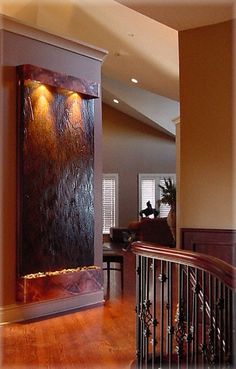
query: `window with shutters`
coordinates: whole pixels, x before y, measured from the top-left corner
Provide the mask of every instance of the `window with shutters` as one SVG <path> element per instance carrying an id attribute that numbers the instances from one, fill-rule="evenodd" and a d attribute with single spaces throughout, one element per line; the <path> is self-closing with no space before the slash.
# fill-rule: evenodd
<path id="1" fill-rule="evenodd" d="M 164 186 L 164 178 L 172 178 L 175 183 L 176 181 L 176 175 L 174 174 L 139 174 L 139 211 L 144 209 L 148 206 L 146 204 L 149 200 L 153 208 L 157 208 L 157 201 L 161 199 L 162 190 L 160 189 L 159 184 Z M 160 217 L 167 217 L 168 213 L 170 209 L 169 205 L 161 203 L 160 208 Z M 153 214 L 152 216 L 149 217 L 153 217 Z"/>
<path id="2" fill-rule="evenodd" d="M 110 232 L 110 228 L 116 226 L 118 226 L 118 174 L 103 174 L 102 189 L 102 206 L 103 228 L 103 234 L 109 234 Z"/>

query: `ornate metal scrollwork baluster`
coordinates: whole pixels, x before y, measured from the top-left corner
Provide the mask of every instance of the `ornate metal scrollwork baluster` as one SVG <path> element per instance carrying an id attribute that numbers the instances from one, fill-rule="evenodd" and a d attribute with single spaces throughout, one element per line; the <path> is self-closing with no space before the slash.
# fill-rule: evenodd
<path id="1" fill-rule="evenodd" d="M 199 316 L 199 294 L 201 290 L 201 286 L 199 282 L 199 271 L 196 267 L 195 269 L 195 284 L 193 288 L 194 298 L 194 323 L 193 321 L 194 330 L 193 335 L 194 333 L 194 345 L 193 349 L 194 357 L 194 362 L 196 368 L 198 366 L 199 352 L 199 324 L 198 320 Z"/>
<path id="2" fill-rule="evenodd" d="M 176 325 L 175 329 L 176 345 L 176 350 L 178 357 L 179 360 L 181 361 L 182 358 L 184 353 L 184 340 L 186 336 L 185 326 L 184 307 L 184 302 L 183 300 L 177 305 L 176 318 L 175 317 Z"/>
<path id="3" fill-rule="evenodd" d="M 157 312 L 156 311 L 156 286 L 157 263 L 158 262 L 154 259 L 152 259 L 152 268 L 151 266 L 152 272 L 152 298 L 153 304 L 152 308 L 153 314 L 153 318 L 152 325 L 153 323 L 152 332 L 152 342 L 151 340 L 152 346 L 152 369 L 155 369 L 156 357 L 157 335 L 157 328 L 158 322 L 156 316 Z"/>
<path id="4" fill-rule="evenodd" d="M 200 345 L 202 357 L 202 365 L 203 369 L 205 367 L 207 351 L 206 336 L 206 272 L 204 271 L 202 271 L 202 304 L 201 308 L 202 316 L 202 336 L 201 334 L 202 341 L 201 345 Z"/>
<path id="5" fill-rule="evenodd" d="M 168 262 L 167 265 L 167 302 L 166 306 L 167 312 L 167 351 L 168 357 L 169 367 L 170 369 L 172 365 L 173 345 L 173 337 L 174 333 L 173 318 L 173 303 L 172 299 L 173 295 L 172 290 L 172 276 L 173 264 L 170 262 Z"/>
<path id="6" fill-rule="evenodd" d="M 150 313 L 151 301 L 149 300 L 144 300 L 143 304 L 142 302 L 141 310 L 139 316 L 139 317 L 143 323 L 144 328 L 143 331 L 143 335 L 145 338 L 149 338 L 151 336 L 151 332 L 150 327 L 153 321 L 151 311 Z"/>
<path id="7" fill-rule="evenodd" d="M 187 349 L 186 347 L 187 352 L 186 363 L 187 368 L 189 368 L 190 363 L 191 359 L 191 344 L 193 340 L 193 330 L 191 326 L 191 318 L 190 320 L 191 314 L 191 309 L 192 307 L 190 303 L 190 298 L 191 290 L 190 286 L 191 268 L 189 267 L 187 267 L 186 276 L 187 281 L 186 286 L 186 334 L 185 338 L 187 343 Z"/>
<path id="8" fill-rule="evenodd" d="M 151 258 L 141 257 L 139 260 L 139 266 L 137 269 L 138 290 L 139 298 L 137 302 L 136 313 L 137 311 L 137 327 L 139 332 L 137 342 L 137 353 L 139 368 L 148 367 L 149 363 L 150 356 L 150 346 L 152 343 L 152 360 L 154 366 L 155 356 L 155 347 L 157 343 L 156 334 L 156 328 L 158 324 L 156 317 L 155 306 L 156 290 L 155 284 L 151 286 L 151 291 L 150 288 L 150 283 L 151 285 L 156 272 L 155 269 L 156 269 L 155 265 L 156 261 L 151 263 Z M 151 300 L 152 297 L 153 303 Z"/>
<path id="9" fill-rule="evenodd" d="M 183 266 L 179 264 L 178 269 L 178 300 L 176 316 L 176 325 L 175 329 L 176 345 L 176 350 L 178 357 L 178 368 L 180 368 L 181 364 L 184 354 L 184 341 L 186 336 L 185 317 L 184 311 L 183 286 Z"/>
<path id="10" fill-rule="evenodd" d="M 225 307 L 225 301 L 223 291 L 223 285 L 220 281 L 219 286 L 219 293 L 218 298 L 216 302 L 216 309 L 218 310 L 219 318 L 217 330 L 219 353 L 219 365 L 220 363 L 220 366 L 223 361 L 223 351 L 224 347 L 223 346 L 224 342 L 223 337 L 224 334 L 223 329 L 223 315 Z"/>
<path id="11" fill-rule="evenodd" d="M 164 293 L 165 283 L 167 279 L 167 277 L 165 273 L 165 262 L 163 261 L 161 261 L 161 272 L 158 277 L 158 281 L 159 280 L 161 284 L 160 293 L 160 367 L 162 367 L 163 360 L 164 354 Z"/>
<path id="12" fill-rule="evenodd" d="M 141 284 L 141 256 L 136 256 L 136 267 L 137 265 L 136 274 L 136 327 L 137 331 L 136 338 L 136 351 L 137 363 L 139 369 L 141 365 L 141 322 L 139 317 L 140 315 L 140 305 L 142 292 L 141 289 L 142 289 Z"/>
<path id="13" fill-rule="evenodd" d="M 215 349 L 214 339 L 215 335 L 215 311 L 214 306 L 215 306 L 214 302 L 213 291 L 213 278 L 210 274 L 209 279 L 209 311 L 210 313 L 208 335 L 208 343 L 206 351 L 207 353 L 207 362 L 209 366 L 210 367 L 211 367 L 215 366 L 216 362 Z"/>

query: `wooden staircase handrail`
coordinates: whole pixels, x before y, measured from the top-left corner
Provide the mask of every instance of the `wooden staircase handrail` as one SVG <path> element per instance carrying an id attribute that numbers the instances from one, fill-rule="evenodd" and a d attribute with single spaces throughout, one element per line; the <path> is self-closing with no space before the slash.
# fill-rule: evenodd
<path id="1" fill-rule="evenodd" d="M 177 249 L 170 248 L 162 245 L 157 244 L 153 244 L 140 241 L 135 241 L 137 242 L 133 242 L 131 248 L 133 253 L 139 255 L 167 261 L 185 265 L 197 268 L 210 273 L 216 277 L 229 287 L 234 290 L 236 290 L 236 268 L 230 264 L 215 257 L 207 255 L 200 253 Z"/>

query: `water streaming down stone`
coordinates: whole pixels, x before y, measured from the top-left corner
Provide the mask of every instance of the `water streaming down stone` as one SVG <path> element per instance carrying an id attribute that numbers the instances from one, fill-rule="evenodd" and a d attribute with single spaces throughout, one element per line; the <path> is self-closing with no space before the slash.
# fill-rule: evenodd
<path id="1" fill-rule="evenodd" d="M 21 181 L 21 222 L 20 226 L 22 236 L 19 275 L 65 268 L 94 265 L 94 191 L 93 186 L 94 144 L 94 99 L 83 99 L 79 94 L 65 90 L 39 84 L 30 84 L 24 87 L 23 112 L 21 122 L 21 163 L 23 174 Z"/>

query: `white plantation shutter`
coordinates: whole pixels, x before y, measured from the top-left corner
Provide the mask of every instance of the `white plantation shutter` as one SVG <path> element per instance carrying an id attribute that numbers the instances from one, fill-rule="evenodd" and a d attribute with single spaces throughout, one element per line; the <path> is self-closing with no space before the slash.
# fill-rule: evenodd
<path id="1" fill-rule="evenodd" d="M 109 233 L 111 227 L 117 226 L 118 212 L 118 175 L 116 174 L 104 174 L 103 176 L 102 187 L 102 206 L 103 228 L 103 233 Z"/>
<path id="2" fill-rule="evenodd" d="M 139 174 L 139 211 L 145 209 L 147 201 L 150 201 L 153 208 L 157 208 L 157 201 L 161 198 L 162 192 L 162 191 L 159 186 L 159 184 L 161 185 L 165 185 L 164 180 L 164 178 L 172 178 L 175 183 L 176 181 L 176 175 L 174 174 Z M 167 217 L 168 214 L 170 209 L 170 206 L 166 204 L 161 204 L 160 209 L 160 217 Z"/>
<path id="3" fill-rule="evenodd" d="M 148 206 L 145 204 L 149 201 L 150 201 L 153 208 L 155 208 L 156 199 L 155 188 L 155 179 L 146 179 L 144 178 L 140 181 L 142 181 L 141 186 L 142 196 L 141 194 L 142 202 L 142 209 L 144 209 Z"/>

